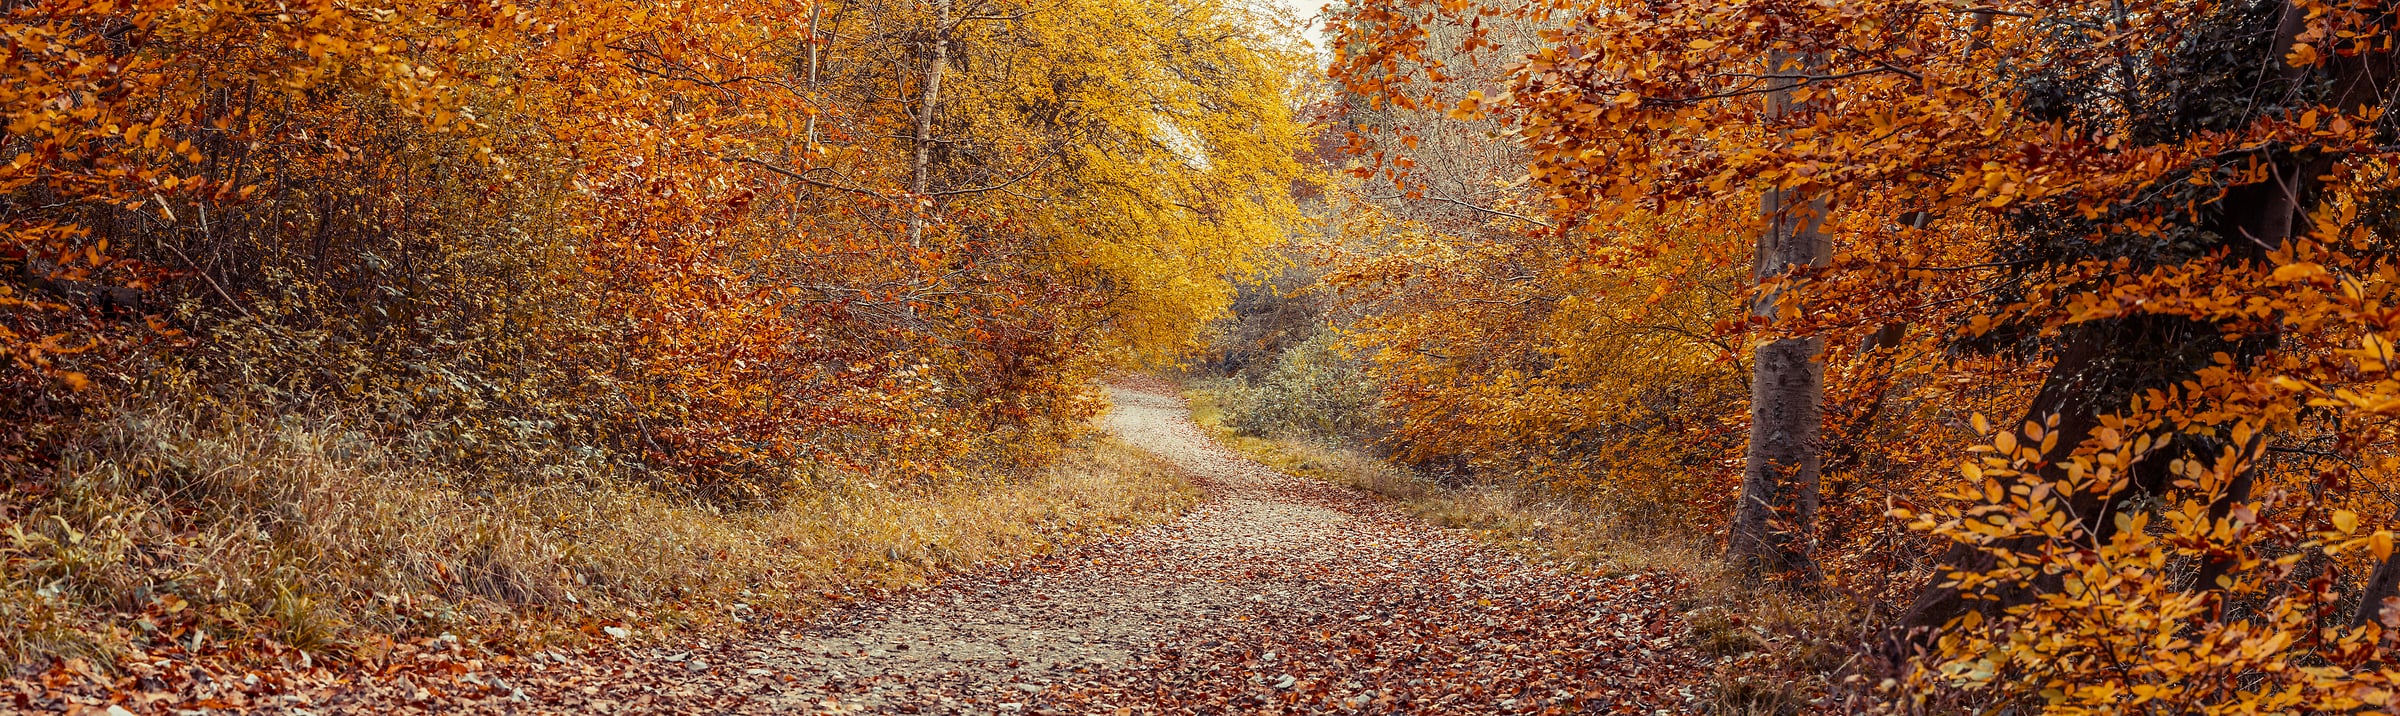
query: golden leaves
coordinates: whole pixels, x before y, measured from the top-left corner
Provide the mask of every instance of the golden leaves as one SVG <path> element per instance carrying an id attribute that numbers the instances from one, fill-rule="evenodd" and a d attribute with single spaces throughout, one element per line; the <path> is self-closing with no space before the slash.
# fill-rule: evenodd
<path id="1" fill-rule="evenodd" d="M 2231 110 L 2185 127 L 2153 105 L 2223 101 L 2169 85 L 2201 27 L 2240 22 L 2210 3 L 1998 3 L 1904 26 L 1881 4 L 1674 3 L 1586 9 L 1566 27 L 1547 29 L 1497 98 L 1476 102 L 1476 115 L 1504 122 L 1529 154 L 1528 173 L 1559 223 L 1607 221 L 1669 207 L 1754 202 L 1761 191 L 1802 189 L 1839 207 L 1826 225 L 1837 259 L 1800 280 L 1766 282 L 1760 290 L 1804 295 L 1777 303 L 1778 335 L 1828 335 L 1829 410 L 1842 411 L 1842 371 L 1884 371 L 1913 405 L 1940 416 L 1903 418 L 1847 449 L 1909 455 L 1877 481 L 1839 475 L 1843 489 L 1885 496 L 1870 507 L 1941 543 L 1978 548 L 1998 566 L 1950 575 L 1970 590 L 2067 585 L 1948 629 L 1940 640 L 1939 673 L 2067 713 L 2117 713 L 2131 703 L 2206 704 L 2223 712 L 2298 711 L 2394 691 L 2392 679 L 2356 668 L 2299 668 L 2300 664 L 2378 658 L 2372 631 L 2350 631 L 2332 615 L 2355 583 L 2295 578 L 2301 558 L 2321 558 L 2310 521 L 2334 515 L 2345 575 L 2360 575 L 2391 554 L 2390 534 L 2359 514 L 2384 514 L 2400 469 L 2390 417 L 2400 413 L 2393 341 L 2400 336 L 2400 262 L 2390 250 L 2390 199 L 2399 182 L 2378 99 L 2294 89 L 2279 106 Z M 1979 416 L 2020 414 L 2076 339 L 2139 330 L 2183 331 L 2151 352 L 2189 351 L 2175 367 L 2067 417 L 2098 425 L 2064 430 L 2040 414 L 2013 430 Z M 2246 58 L 2244 67 L 2297 67 L 2317 82 L 2390 47 L 2394 30 L 2381 4 L 2301 0 L 2285 11 L 2304 25 L 2284 56 Z M 1449 389 L 1472 366 L 1421 358 L 1396 363 L 1394 383 L 1461 407 L 1504 398 Z M 1841 346 L 1887 323 L 1936 335 L 1900 369 Z M 1358 51 L 1434 52 L 1413 21 L 1346 29 Z M 2243 192 L 2304 185 L 2315 191 L 2269 222 L 2239 215 Z M 1336 64 L 1355 92 L 1382 92 L 1378 67 Z M 1753 47 L 1827 58 L 1823 67 L 1773 66 Z M 2098 391 L 2099 378 L 2058 369 L 2055 391 Z M 2165 363 L 2156 355 L 2110 355 L 2094 372 Z M 1493 339 L 1457 332 L 1444 349 L 1496 350 Z M 1827 547 L 1827 559 L 1871 561 L 1877 548 Z M 1394 19 L 1422 8 L 1406 0 L 1367 3 Z M 1780 88 L 1810 107 L 1770 108 L 1764 95 Z M 1672 292 L 1644 290 L 1623 304 L 1673 303 Z M 1612 245 L 1655 245 L 1644 237 L 1594 231 Z M 2274 27 L 2240 25 L 2249 38 Z M 1603 348 L 1559 349 L 1578 358 Z M 1427 336 L 1446 324 L 1408 327 Z"/>
<path id="2" fill-rule="evenodd" d="M 475 382 L 366 375 L 340 391 L 437 403 L 438 394 L 519 411 L 578 403 L 574 441 L 602 444 L 674 483 L 710 483 L 752 494 L 811 471 L 859 468 L 873 454 L 936 472 L 983 447 L 1040 453 L 1097 409 L 1089 377 L 1138 349 L 1173 356 L 1229 293 L 1221 280 L 1258 245 L 1280 237 L 1299 129 L 1285 102 L 1293 58 L 1260 41 L 1236 8 L 1208 3 L 1094 2 L 1026 8 L 1023 20 L 962 22 L 961 41 L 1021 43 L 1011 62 L 959 63 L 941 108 L 953 158 L 931 168 L 944 195 L 894 199 L 909 164 L 882 139 L 914 116 L 845 100 L 914 91 L 825 68 L 900 52 L 846 42 L 801 43 L 813 4 L 751 0 L 673 7 L 605 0 L 545 4 L 403 2 L 376 7 L 222 2 L 36 3 L 0 22 L 0 34 L 26 57 L 10 68 L 18 93 L 0 98 L 14 142 L 0 179 L 25 221 L 6 225 L 0 264 L 31 256 L 57 268 L 32 283 L 73 281 L 72 296 L 161 285 L 198 300 L 201 326 L 261 308 L 253 293 L 327 293 L 267 318 L 329 326 L 379 325 L 460 352 L 458 331 L 506 331 L 510 360 L 527 360 L 505 400 L 475 392 Z M 88 337 L 132 346 L 172 330 L 79 301 L 15 300 L 18 290 L 46 296 L 9 268 L 0 290 L 0 355 L 71 390 L 122 371 L 69 371 L 114 358 L 74 349 Z M 919 209 L 942 212 L 927 247 L 893 242 L 894 217 Z M 545 307 L 479 324 L 441 310 L 535 300 Z M 235 254 L 273 270 L 230 283 L 216 258 Z M 1158 146 L 1171 131 L 1210 152 L 1201 162 Z M 1120 16 L 1150 23 L 1142 33 L 1088 33 L 1089 22 L 1126 30 Z M 171 262 L 168 271 L 120 256 L 126 244 Z M 874 11 L 880 21 L 931 23 L 931 18 Z M 780 175 L 726 159 L 747 156 L 788 171 Z"/>
<path id="3" fill-rule="evenodd" d="M 2310 66 L 2319 63 L 2321 59 L 2314 47 L 2306 43 L 2295 43 L 2284 60 L 2289 66 L 2298 67 Z"/>

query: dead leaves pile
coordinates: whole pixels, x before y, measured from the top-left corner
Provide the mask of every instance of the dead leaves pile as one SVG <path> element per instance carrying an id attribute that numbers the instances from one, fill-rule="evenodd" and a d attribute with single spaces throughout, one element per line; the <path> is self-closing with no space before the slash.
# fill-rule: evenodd
<path id="1" fill-rule="evenodd" d="M 1660 576 L 1589 577 L 1558 572 L 1407 519 L 1348 491 L 1298 483 L 1282 491 L 1353 515 L 1344 546 L 1353 558 L 1325 565 L 1243 560 L 1218 568 L 1263 590 L 1246 614 L 1188 630 L 1129 667 L 1100 675 L 1096 683 L 1060 693 L 1053 710 L 1063 713 L 1412 713 L 1686 713 L 1694 707 L 1712 665 L 1678 643 L 1684 625 L 1669 605 L 1679 584 Z"/>

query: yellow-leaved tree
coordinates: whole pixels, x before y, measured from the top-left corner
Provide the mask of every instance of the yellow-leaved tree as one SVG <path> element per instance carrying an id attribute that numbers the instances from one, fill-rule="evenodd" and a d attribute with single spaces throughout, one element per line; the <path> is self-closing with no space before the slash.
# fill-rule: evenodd
<path id="1" fill-rule="evenodd" d="M 1294 215 L 1286 189 L 1305 172 L 1288 151 L 1309 132 L 1292 110 L 1305 57 L 1248 6 L 1211 0 L 874 0 L 213 2 L 38 0 L 0 10 L 10 89 L 0 97 L 0 476 L 11 488 L 0 518 L 38 547 L 6 552 L 0 610 L 39 603 L 46 614 L 130 614 L 167 608 L 136 594 L 249 606 L 207 614 L 257 613 L 300 602 L 360 613 L 386 608 L 371 593 L 428 589 L 467 602 L 538 606 L 568 585 L 622 586 L 559 565 L 590 555 L 561 549 L 464 581 L 437 558 L 391 557 L 383 537 L 322 549 L 341 533 L 290 513 L 322 475 L 293 469 L 230 489 L 180 455 L 194 445 L 301 450 L 299 434 L 344 443 L 341 470 L 433 477 L 406 483 L 491 520 L 428 550 L 478 556 L 573 537 L 590 514 L 508 512 L 493 497 L 555 489 L 629 490 L 712 515 L 824 498 L 849 485 L 937 488 L 1034 474 L 1092 426 L 1103 368 L 1174 361 L 1231 295 L 1226 278 L 1283 235 Z M 276 570 L 274 580 L 207 589 L 150 583 L 132 564 L 147 540 L 193 533 L 261 542 L 241 569 Z M 68 544 L 107 545 L 106 570 L 60 571 Z M 177 506 L 138 515 L 88 506 L 101 497 Z M 46 648 L 0 629 L 0 652 L 28 659 Z"/>

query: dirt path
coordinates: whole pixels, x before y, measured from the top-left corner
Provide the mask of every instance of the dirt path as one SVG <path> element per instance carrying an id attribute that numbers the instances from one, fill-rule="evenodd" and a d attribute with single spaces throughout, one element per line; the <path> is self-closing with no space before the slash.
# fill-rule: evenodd
<path id="1" fill-rule="evenodd" d="M 404 680 L 357 683 L 344 697 L 292 710 L 395 712 L 468 710 L 508 713 L 937 713 L 941 714 L 1282 713 L 1689 713 L 1709 666 L 1676 645 L 1682 626 L 1670 603 L 1671 583 L 1654 577 L 1591 578 L 1560 573 L 1431 527 L 1353 491 L 1277 473 L 1218 446 L 1191 422 L 1180 398 L 1119 388 L 1109 427 L 1123 439 L 1182 466 L 1209 493 L 1208 502 L 1175 522 L 1005 567 L 959 576 L 926 589 L 832 613 L 815 622 L 742 641 L 614 655 L 542 656 L 436 695 Z"/>
<path id="2" fill-rule="evenodd" d="M 1276 710 L 1351 712 L 1680 712 L 1690 703 L 1688 681 L 1706 670 L 1677 652 L 1665 585 L 1641 578 L 1585 581 L 1476 546 L 1394 512 L 1352 491 L 1280 474 L 1221 448 L 1192 423 L 1180 398 L 1119 388 L 1109 425 L 1122 439 L 1167 458 L 1193 475 L 1211 495 L 1206 505 L 1175 523 L 1084 548 L 1033 570 L 958 578 L 916 597 L 863 607 L 842 620 L 763 651 L 765 667 L 822 687 L 762 699 L 781 708 L 944 713 L 1167 711 L 1218 713 Z"/>
<path id="3" fill-rule="evenodd" d="M 1191 626 L 1236 618 L 1245 607 L 1272 598 L 1288 607 L 1323 597 L 1290 580 L 1245 578 L 1227 568 L 1255 560 L 1315 565 L 1343 558 L 1337 546 L 1353 517 L 1336 509 L 1279 496 L 1274 489 L 1292 481 L 1216 448 L 1190 421 L 1179 399 L 1118 389 L 1109 425 L 1123 439 L 1178 464 L 1201 482 L 1212 498 L 1194 513 L 1167 527 L 1146 530 L 1081 550 L 1048 570 L 963 577 L 918 597 L 862 607 L 848 621 L 802 637 L 771 660 L 779 667 L 835 684 L 865 680 L 869 688 L 839 700 L 845 705 L 878 709 L 897 705 L 952 706 L 972 700 L 999 709 L 1026 705 L 1032 695 L 1083 681 L 1086 674 L 1135 667 L 1134 657 Z"/>

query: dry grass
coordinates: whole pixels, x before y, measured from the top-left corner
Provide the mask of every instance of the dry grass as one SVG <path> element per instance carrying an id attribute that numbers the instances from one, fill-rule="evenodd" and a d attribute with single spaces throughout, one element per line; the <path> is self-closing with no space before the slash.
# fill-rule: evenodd
<path id="1" fill-rule="evenodd" d="M 1226 427 L 1219 409 L 1206 393 L 1192 393 L 1195 420 L 1221 442 L 1258 461 L 1287 472 L 1357 488 L 1382 496 L 1417 516 L 1439 526 L 1470 531 L 1479 538 L 1550 560 L 1604 573 L 1667 572 L 1713 579 L 1723 570 L 1712 543 L 1641 527 L 1603 508 L 1541 490 L 1502 482 L 1446 486 L 1426 480 L 1356 449 L 1291 438 L 1268 438 L 1245 434 Z"/>
<path id="2" fill-rule="evenodd" d="M 490 484 L 407 464 L 363 437 L 328 424 L 229 418 L 201 419 L 166 407 L 125 410 L 46 476 L 6 475 L 12 488 L 0 520 L 0 655 L 23 668 L 63 657 L 105 658 L 128 649 L 266 639 L 324 657 L 371 654 L 391 638 L 453 633 L 498 648 L 581 641 L 609 626 L 630 628 L 638 639 L 802 611 L 829 600 L 912 584 L 991 560 L 1012 558 L 1170 517 L 1197 501 L 1199 494 L 1164 462 L 1107 439 L 1080 446 L 1049 467 L 1019 475 L 961 478 L 933 488 L 897 489 L 858 481 L 769 510 L 727 510 L 612 481 L 591 465 L 545 465 L 536 484 Z"/>
<path id="3" fill-rule="evenodd" d="M 1368 491 L 1433 524 L 1465 532 L 1482 541 L 1570 568 L 1607 574 L 1660 573 L 1675 575 L 1688 585 L 1676 601 L 1688 620 L 1684 643 L 1720 661 L 1709 702 L 1712 713 L 1734 716 L 1775 716 L 1803 713 L 1850 671 L 1862 620 L 1857 606 L 1836 595 L 1798 593 L 1752 582 L 1729 567 L 1713 538 L 1665 532 L 1625 512 L 1639 507 L 1594 504 L 1527 485 L 1492 483 L 1444 486 L 1356 450 L 1303 439 L 1251 436 L 1227 427 L 1219 408 L 1206 392 L 1191 392 L 1195 419 L 1221 442 L 1255 460 L 1284 471 Z"/>

